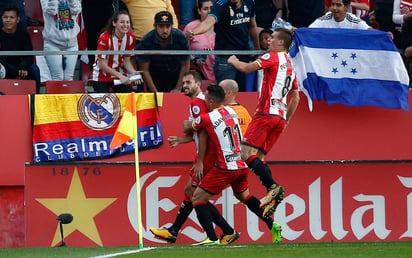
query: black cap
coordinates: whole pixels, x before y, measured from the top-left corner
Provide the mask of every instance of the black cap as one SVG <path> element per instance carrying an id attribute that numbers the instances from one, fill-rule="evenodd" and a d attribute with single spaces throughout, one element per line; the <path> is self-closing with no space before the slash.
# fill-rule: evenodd
<path id="1" fill-rule="evenodd" d="M 161 11 L 157 13 L 156 14 L 154 18 L 154 23 L 157 24 L 173 24 L 173 19 L 171 13 L 167 11 Z"/>

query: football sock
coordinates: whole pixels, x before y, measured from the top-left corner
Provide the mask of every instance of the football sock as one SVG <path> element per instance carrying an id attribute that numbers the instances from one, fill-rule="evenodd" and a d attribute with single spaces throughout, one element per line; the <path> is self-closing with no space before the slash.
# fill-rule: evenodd
<path id="1" fill-rule="evenodd" d="M 205 231 L 208 237 L 211 241 L 215 241 L 218 240 L 215 231 L 213 227 L 213 222 L 212 222 L 210 210 L 208 206 L 205 202 L 201 202 L 194 205 L 194 208 L 196 212 L 198 220 L 202 227 Z"/>
<path id="2" fill-rule="evenodd" d="M 230 235 L 234 233 L 234 230 L 227 222 L 222 216 L 220 212 L 217 209 L 212 203 L 208 202 L 207 205 L 209 207 L 210 213 L 212 217 L 212 221 L 219 227 L 222 229 L 224 235 Z"/>
<path id="3" fill-rule="evenodd" d="M 263 208 L 260 208 L 260 201 L 254 196 L 250 195 L 245 202 L 245 204 L 248 208 L 250 210 L 259 217 L 259 218 L 265 222 L 269 229 L 270 230 L 271 230 L 273 222 L 273 220 L 271 217 L 267 218 L 266 217 L 262 217 L 263 212 Z"/>
<path id="4" fill-rule="evenodd" d="M 184 200 L 181 205 L 176 217 L 174 224 L 168 229 L 171 234 L 177 235 L 177 234 L 184 223 L 187 219 L 193 209 L 193 206 L 191 202 L 189 201 Z"/>
<path id="5" fill-rule="evenodd" d="M 256 155 L 253 155 L 246 160 L 246 163 L 251 170 L 257 175 L 263 186 L 264 186 L 269 190 L 272 185 L 276 183 L 273 178 L 270 170 L 266 162 L 262 162 Z"/>

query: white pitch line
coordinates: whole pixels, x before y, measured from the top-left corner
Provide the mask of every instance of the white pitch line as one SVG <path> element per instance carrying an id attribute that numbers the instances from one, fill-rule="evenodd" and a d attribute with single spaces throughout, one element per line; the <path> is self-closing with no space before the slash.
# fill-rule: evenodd
<path id="1" fill-rule="evenodd" d="M 117 253 L 108 254 L 99 256 L 89 257 L 92 258 L 107 258 L 114 257 L 122 255 L 131 254 L 146 251 L 148 251 L 156 248 L 152 247 L 148 247 L 146 248 L 139 249 L 135 250 L 131 250 Z"/>

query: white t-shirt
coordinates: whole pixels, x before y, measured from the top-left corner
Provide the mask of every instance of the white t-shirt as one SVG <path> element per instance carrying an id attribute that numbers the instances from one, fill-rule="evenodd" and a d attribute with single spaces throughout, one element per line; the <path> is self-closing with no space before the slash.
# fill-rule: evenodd
<path id="1" fill-rule="evenodd" d="M 327 12 L 325 15 L 315 20 L 309 27 L 312 28 L 338 28 L 357 29 L 368 30 L 370 27 L 366 22 L 352 14 L 348 13 L 347 12 L 344 20 L 340 22 L 336 22 L 332 13 L 333 12 Z"/>
<path id="2" fill-rule="evenodd" d="M 0 79 L 4 79 L 6 75 L 5 67 L 0 63 Z"/>

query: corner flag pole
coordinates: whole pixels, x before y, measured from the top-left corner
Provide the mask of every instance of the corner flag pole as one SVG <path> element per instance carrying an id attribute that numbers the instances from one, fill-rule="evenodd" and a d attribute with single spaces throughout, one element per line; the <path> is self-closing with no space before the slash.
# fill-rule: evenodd
<path id="1" fill-rule="evenodd" d="M 139 163 L 139 157 L 138 140 L 137 119 L 137 115 L 135 115 L 131 117 L 133 117 L 133 121 L 134 143 L 135 165 L 136 183 L 136 188 L 138 219 L 138 226 L 139 244 L 139 248 L 143 248 L 143 232 L 142 219 L 141 198 L 140 176 Z"/>

